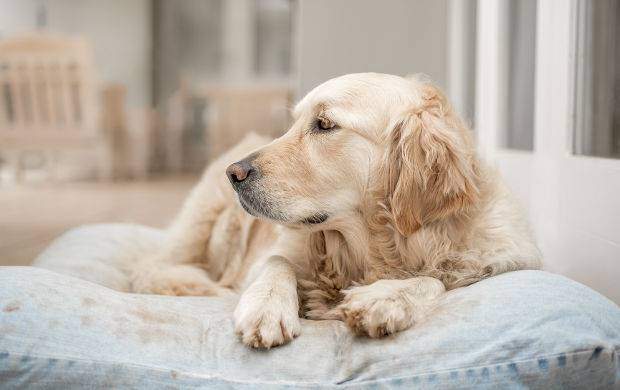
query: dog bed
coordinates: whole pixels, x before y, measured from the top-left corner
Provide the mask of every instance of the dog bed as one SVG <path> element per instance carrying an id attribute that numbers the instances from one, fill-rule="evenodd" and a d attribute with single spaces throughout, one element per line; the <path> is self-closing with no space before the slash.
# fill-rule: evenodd
<path id="1" fill-rule="evenodd" d="M 68 232 L 58 239 L 36 259 L 33 267 L 0 267 L 0 387 L 5 388 L 228 388 L 293 388 L 316 387 L 375 388 L 379 387 L 462 388 L 532 387 L 537 388 L 618 388 L 620 384 L 620 309 L 615 304 L 587 287 L 561 276 L 541 271 L 522 271 L 504 274 L 446 294 L 439 309 L 425 322 L 385 339 L 357 338 L 339 321 L 302 321 L 302 335 L 289 344 L 269 350 L 253 350 L 241 344 L 234 333 L 232 315 L 237 298 L 177 297 L 129 294 L 128 265 L 158 248 L 163 238 L 163 231 L 135 225 L 115 224 L 85 226 Z"/>

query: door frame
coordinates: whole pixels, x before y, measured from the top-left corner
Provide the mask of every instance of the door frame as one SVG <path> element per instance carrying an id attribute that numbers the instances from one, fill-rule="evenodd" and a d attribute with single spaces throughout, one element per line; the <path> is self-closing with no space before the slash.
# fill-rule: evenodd
<path id="1" fill-rule="evenodd" d="M 620 288 L 617 284 L 620 258 L 620 160 L 574 155 L 573 144 L 576 125 L 575 120 L 577 52 L 577 29 L 584 20 L 578 18 L 579 0 L 538 0 L 537 10 L 534 145 L 533 151 L 512 150 L 500 146 L 501 132 L 506 123 L 507 103 L 506 95 L 508 54 L 506 50 L 508 0 L 479 0 L 477 6 L 476 102 L 475 131 L 479 150 L 483 159 L 499 169 L 508 184 L 527 209 L 537 241 L 544 255 L 545 269 L 563 274 L 588 285 L 620 303 Z"/>

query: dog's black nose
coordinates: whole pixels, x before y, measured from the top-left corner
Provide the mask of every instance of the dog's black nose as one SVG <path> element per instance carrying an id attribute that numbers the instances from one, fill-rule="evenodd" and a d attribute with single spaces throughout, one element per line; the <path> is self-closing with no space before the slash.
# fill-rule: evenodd
<path id="1" fill-rule="evenodd" d="M 246 160 L 241 160 L 230 165 L 226 170 L 226 174 L 230 181 L 233 186 L 237 185 L 251 177 L 255 170 L 251 164 Z"/>

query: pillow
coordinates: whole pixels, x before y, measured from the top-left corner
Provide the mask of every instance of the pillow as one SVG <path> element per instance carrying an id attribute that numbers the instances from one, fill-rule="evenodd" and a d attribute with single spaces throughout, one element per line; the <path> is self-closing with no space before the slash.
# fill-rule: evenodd
<path id="1" fill-rule="evenodd" d="M 0 383 L 7 388 L 93 387 L 98 388 L 153 388 L 166 387 L 195 388 L 255 388 L 343 387 L 362 388 L 380 387 L 485 388 L 510 387 L 564 388 L 617 388 L 620 384 L 620 308 L 589 288 L 563 277 L 540 271 L 521 271 L 500 275 L 445 294 L 440 307 L 429 320 L 401 333 L 380 340 L 354 337 L 342 322 L 302 320 L 302 334 L 290 344 L 269 350 L 253 350 L 241 344 L 233 332 L 232 314 L 237 298 L 175 297 L 132 294 L 114 290 L 86 280 L 35 267 L 0 267 Z M 82 248 L 77 258 L 68 242 L 77 237 L 70 233 L 53 245 L 58 249 L 43 256 L 49 269 L 61 263 L 63 272 L 71 267 L 63 259 L 80 258 L 80 273 L 85 271 L 89 253 Z M 81 229 L 78 237 L 84 245 L 90 240 L 100 244 L 110 236 L 123 251 L 126 244 L 119 242 L 119 226 L 98 226 Z M 136 240 L 127 226 L 127 242 Z M 152 238 L 161 233 L 151 231 L 145 234 Z M 111 249 L 108 260 L 118 255 Z M 98 258 L 102 251 L 91 255 Z"/>
<path id="2" fill-rule="evenodd" d="M 163 231 L 135 224 L 95 224 L 75 228 L 67 232 L 53 242 L 34 260 L 33 265 L 77 277 L 120 291 L 130 291 L 130 284 L 128 266 L 158 249 L 164 237 Z"/>

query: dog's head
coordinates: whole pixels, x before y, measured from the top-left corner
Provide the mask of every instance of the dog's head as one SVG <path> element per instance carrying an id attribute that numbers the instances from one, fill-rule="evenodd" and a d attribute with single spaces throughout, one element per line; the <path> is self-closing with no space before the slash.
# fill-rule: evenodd
<path id="1" fill-rule="evenodd" d="M 470 135 L 453 112 L 438 89 L 423 81 L 388 75 L 366 73 L 348 75 L 330 80 L 314 89 L 299 102 L 294 111 L 294 123 L 285 135 L 228 167 L 227 175 L 243 206 L 249 213 L 288 225 L 329 225 L 330 221 L 342 220 L 363 208 L 371 195 L 390 213 L 393 224 L 402 235 L 410 235 L 422 226 L 452 215 L 464 212 L 478 197 L 476 161 Z"/>

